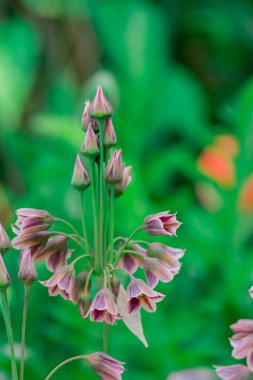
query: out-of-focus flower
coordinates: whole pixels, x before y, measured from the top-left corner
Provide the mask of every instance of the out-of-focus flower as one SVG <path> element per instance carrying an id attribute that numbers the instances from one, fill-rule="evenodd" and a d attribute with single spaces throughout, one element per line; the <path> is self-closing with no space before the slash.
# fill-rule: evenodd
<path id="1" fill-rule="evenodd" d="M 90 106 L 89 113 L 90 117 L 99 119 L 108 118 L 112 116 L 113 112 L 111 105 L 108 100 L 106 96 L 104 94 L 101 86 L 98 86 L 97 91 L 95 97 Z"/>
<path id="2" fill-rule="evenodd" d="M 20 261 L 18 277 L 24 284 L 29 286 L 30 285 L 36 280 L 38 276 L 37 273 L 32 256 L 30 248 L 21 250 L 20 255 Z"/>
<path id="3" fill-rule="evenodd" d="M 180 269 L 181 263 L 180 265 L 179 259 L 181 259 L 186 251 L 183 249 L 175 248 L 159 243 L 151 243 L 148 248 L 147 251 L 147 256 L 155 258 L 161 261 L 167 265 L 170 268 L 174 270 Z"/>
<path id="4" fill-rule="evenodd" d="M 11 242 L 9 237 L 3 227 L 1 223 L 0 224 L 0 254 L 5 254 L 11 247 Z"/>
<path id="5" fill-rule="evenodd" d="M 222 208 L 224 203 L 222 198 L 220 194 L 213 184 L 206 182 L 198 182 L 195 187 L 196 195 L 200 204 L 207 210 L 210 212 L 216 212 Z"/>
<path id="6" fill-rule="evenodd" d="M 246 179 L 243 184 L 240 191 L 239 198 L 239 207 L 243 212 L 247 213 L 251 213 L 253 210 L 253 174 L 250 174 Z"/>
<path id="7" fill-rule="evenodd" d="M 10 284 L 10 278 L 8 272 L 4 263 L 2 255 L 0 253 L 0 290 L 6 289 Z"/>
<path id="8" fill-rule="evenodd" d="M 39 261 L 46 259 L 46 263 L 47 267 L 50 271 L 55 272 L 59 268 L 66 265 L 66 260 L 71 256 L 72 250 L 68 248 L 67 241 L 67 237 L 60 235 L 59 236 L 55 236 L 48 240 L 44 246 L 38 248 L 34 254 L 33 258 Z"/>
<path id="9" fill-rule="evenodd" d="M 217 378 L 213 371 L 209 369 L 205 368 L 195 368 L 193 369 L 188 369 L 176 372 L 171 373 L 167 378 L 167 380 L 216 380 Z"/>
<path id="10" fill-rule="evenodd" d="M 106 181 L 111 184 L 114 185 L 122 181 L 123 179 L 122 160 L 122 151 L 120 150 L 116 150 L 112 155 L 106 167 L 105 172 L 105 176 L 104 176 Z"/>
<path id="11" fill-rule="evenodd" d="M 125 167 L 124 163 L 123 165 L 122 163 L 123 178 L 120 182 L 115 185 L 115 197 L 118 197 L 123 194 L 128 185 L 131 183 L 132 178 L 130 174 L 131 170 L 132 170 L 132 166 Z"/>
<path id="12" fill-rule="evenodd" d="M 152 288 L 156 286 L 159 281 L 159 280 L 165 283 L 172 281 L 175 275 L 179 272 L 179 268 L 171 268 L 159 260 L 155 258 L 146 258 L 144 262 L 144 269 L 148 281 L 148 285 Z"/>
<path id="13" fill-rule="evenodd" d="M 82 146 L 81 149 L 81 153 L 86 156 L 91 157 L 95 157 L 99 154 L 100 150 L 99 143 L 98 139 L 92 127 L 91 121 L 88 126 L 87 132 Z"/>
<path id="14" fill-rule="evenodd" d="M 250 372 L 250 371 L 246 366 L 242 365 L 238 364 L 240 365 L 220 366 L 215 366 L 215 370 L 217 374 L 219 377 L 220 378 L 224 380 L 246 380 L 249 378 Z"/>
<path id="15" fill-rule="evenodd" d="M 86 100 L 84 110 L 82 116 L 82 128 L 85 132 L 86 131 L 90 120 L 89 111 L 90 105 L 90 101 L 88 100 Z"/>
<path id="16" fill-rule="evenodd" d="M 156 303 L 162 301 L 166 297 L 162 294 L 157 292 L 152 289 L 142 280 L 133 278 L 128 286 L 127 291 L 127 298 L 126 313 L 131 314 L 139 311 L 142 306 L 146 311 L 151 312 L 156 312 Z"/>
<path id="17" fill-rule="evenodd" d="M 235 323 L 230 326 L 234 333 L 234 334 L 230 340 L 231 345 L 233 346 L 232 356 L 237 359 L 247 358 L 247 365 L 250 370 L 253 371 L 253 320 L 249 319 L 241 319 Z"/>
<path id="18" fill-rule="evenodd" d="M 122 366 L 126 363 L 121 362 L 106 354 L 102 352 L 98 352 L 88 355 L 86 355 L 86 359 L 87 359 L 90 365 L 101 378 L 103 380 L 120 380 L 122 379 L 121 375 L 125 370 L 124 366 Z"/>
<path id="19" fill-rule="evenodd" d="M 108 148 L 110 148 L 116 145 L 117 144 L 117 140 L 116 135 L 111 118 L 109 118 L 105 120 L 104 125 L 104 146 Z"/>
<path id="20" fill-rule="evenodd" d="M 130 250 L 136 252 L 136 254 L 134 253 L 124 253 L 120 258 L 117 265 L 118 268 L 122 268 L 132 274 L 135 273 L 139 266 L 141 266 L 144 258 L 146 257 L 146 250 L 138 244 L 134 243 L 132 243 L 127 245 L 126 250 Z"/>
<path id="21" fill-rule="evenodd" d="M 116 303 L 114 294 L 108 289 L 106 288 L 102 288 L 102 289 L 98 291 L 94 298 L 90 307 L 90 319 L 95 322 L 100 322 L 104 321 L 108 323 L 109 324 L 114 324 L 116 320 L 120 318 Z"/>
<path id="22" fill-rule="evenodd" d="M 149 235 L 176 235 L 176 232 L 182 223 L 177 220 L 176 217 L 176 213 L 174 214 L 170 214 L 166 211 L 164 212 L 163 212 L 151 215 L 145 218 L 143 227 Z"/>
<path id="23" fill-rule="evenodd" d="M 71 185 L 75 188 L 80 191 L 84 191 L 90 184 L 90 179 L 88 173 L 83 164 L 81 160 L 79 155 L 77 155 L 72 178 L 71 183 Z"/>
<path id="24" fill-rule="evenodd" d="M 74 267 L 67 265 L 66 266 L 59 268 L 52 276 L 52 277 L 45 281 L 40 281 L 40 282 L 43 286 L 48 287 L 48 291 L 50 296 L 56 296 L 59 294 L 64 298 L 68 300 L 75 277 Z"/>

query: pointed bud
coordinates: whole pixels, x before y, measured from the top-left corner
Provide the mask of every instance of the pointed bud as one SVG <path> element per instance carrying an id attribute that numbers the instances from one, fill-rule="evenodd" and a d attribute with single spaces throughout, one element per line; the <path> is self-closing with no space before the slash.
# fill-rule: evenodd
<path id="1" fill-rule="evenodd" d="M 20 263 L 18 276 L 21 281 L 26 285 L 28 286 L 32 284 L 37 278 L 38 277 L 34 262 L 32 258 L 31 251 L 30 249 L 22 249 L 20 253 Z"/>
<path id="2" fill-rule="evenodd" d="M 117 298 L 119 294 L 120 286 L 120 282 L 118 278 L 114 273 L 113 275 L 110 282 L 111 290 L 112 292 L 115 296 Z"/>
<path id="3" fill-rule="evenodd" d="M 77 155 L 76 161 L 75 163 L 74 170 L 71 183 L 73 187 L 77 189 L 79 191 L 84 191 L 90 184 L 90 179 L 88 174 L 81 160 L 79 155 Z"/>
<path id="4" fill-rule="evenodd" d="M 96 118 L 101 119 L 110 117 L 113 113 L 113 111 L 111 105 L 106 97 L 103 93 L 102 87 L 98 86 L 96 95 L 94 99 L 91 104 L 89 112 L 91 118 Z"/>
<path id="5" fill-rule="evenodd" d="M 132 170 L 132 166 L 125 167 L 124 163 L 122 166 L 123 173 L 123 177 L 122 181 L 116 184 L 115 187 L 115 196 L 116 198 L 123 194 L 128 185 L 131 183 L 132 178 L 130 174 L 131 170 Z"/>
<path id="6" fill-rule="evenodd" d="M 90 122 L 88 126 L 87 132 L 82 146 L 81 149 L 81 153 L 86 156 L 94 157 L 98 155 L 100 151 L 98 139 L 92 127 L 92 123 Z"/>
<path id="7" fill-rule="evenodd" d="M 120 150 L 116 150 L 111 157 L 107 165 L 105 172 L 105 180 L 109 183 L 113 185 L 114 185 L 122 181 L 123 177 L 122 162 L 122 151 Z"/>
<path id="8" fill-rule="evenodd" d="M 86 99 L 85 106 L 82 116 L 82 129 L 85 131 L 87 131 L 87 129 L 90 119 L 89 112 L 90 106 L 90 102 L 91 101 L 87 100 Z"/>
<path id="9" fill-rule="evenodd" d="M 108 148 L 110 148 L 116 145 L 117 144 L 117 140 L 111 117 L 107 119 L 105 120 L 104 125 L 104 146 Z"/>
<path id="10" fill-rule="evenodd" d="M 10 278 L 5 265 L 1 253 L 0 256 L 0 290 L 6 289 L 10 284 Z"/>
<path id="11" fill-rule="evenodd" d="M 5 254 L 11 247 L 11 242 L 9 237 L 5 231 L 1 223 L 0 224 L 0 254 Z"/>

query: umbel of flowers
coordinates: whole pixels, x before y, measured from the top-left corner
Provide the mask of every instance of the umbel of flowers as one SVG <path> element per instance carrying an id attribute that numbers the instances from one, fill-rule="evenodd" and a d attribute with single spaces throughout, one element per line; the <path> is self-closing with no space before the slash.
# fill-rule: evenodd
<path id="1" fill-rule="evenodd" d="M 122 159 L 122 151 L 116 149 L 117 139 L 112 120 L 113 109 L 99 85 L 93 102 L 86 101 L 82 119 L 82 126 L 85 136 L 75 162 L 71 184 L 80 193 L 80 216 L 82 220 L 82 233 L 78 232 L 70 223 L 60 218 L 52 216 L 48 211 L 29 208 L 23 208 L 16 211 L 17 217 L 13 230 L 16 235 L 12 241 L 12 246 L 20 252 L 20 264 L 19 277 L 25 286 L 25 295 L 22 336 L 22 348 L 20 372 L 20 380 L 24 378 L 24 355 L 26 316 L 29 292 L 32 283 L 37 280 L 36 262 L 44 261 L 51 274 L 49 278 L 40 282 L 48 291 L 50 296 L 60 296 L 64 299 L 78 305 L 81 317 L 97 323 L 102 321 L 104 330 L 107 324 L 112 325 L 119 320 L 129 320 L 126 324 L 133 333 L 141 338 L 140 334 L 131 325 L 131 315 L 140 314 L 141 307 L 148 312 L 155 312 L 157 303 L 166 297 L 155 289 L 159 281 L 167 283 L 173 280 L 174 276 L 178 274 L 181 266 L 180 260 L 184 254 L 184 250 L 167 246 L 158 242 L 150 243 L 143 240 L 135 240 L 136 234 L 143 229 L 150 236 L 163 235 L 174 236 L 181 223 L 176 219 L 176 214 L 165 211 L 146 217 L 141 225 L 128 237 L 114 237 L 114 205 L 118 198 L 123 195 L 131 181 L 131 166 L 126 166 Z M 68 359 L 60 364 L 47 376 L 47 380 L 63 365 L 73 360 L 85 359 L 103 380 L 119 380 L 125 369 L 122 363 L 102 351 L 88 355 L 82 355 Z M 12 350 L 12 366 L 13 379 L 17 380 L 17 374 L 10 320 L 8 315 L 7 291 L 10 281 L 2 256 L 10 247 L 10 240 L 2 228 L 1 230 L 0 255 L 0 285 L 3 301 L 3 308 L 6 313 L 7 330 Z M 90 187 L 92 203 L 92 221 L 93 231 L 92 236 L 88 236 L 86 230 L 86 210 L 89 206 L 85 196 L 86 190 Z M 61 232 L 57 226 L 64 223 L 69 229 L 69 233 Z M 75 245 L 75 249 L 68 248 L 70 240 Z M 142 270 L 145 276 L 140 278 L 138 268 Z M 109 344 L 104 338 L 104 352 Z"/>

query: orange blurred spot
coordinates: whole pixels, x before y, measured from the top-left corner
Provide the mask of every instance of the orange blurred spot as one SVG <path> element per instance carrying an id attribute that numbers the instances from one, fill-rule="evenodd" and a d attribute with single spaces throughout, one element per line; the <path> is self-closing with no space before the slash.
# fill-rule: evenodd
<path id="1" fill-rule="evenodd" d="M 239 207 L 242 211 L 247 212 L 252 212 L 253 210 L 253 174 L 250 174 L 246 180 L 245 181 L 241 189 L 239 197 Z"/>
<path id="2" fill-rule="evenodd" d="M 219 147 L 223 150 L 224 154 L 226 154 L 229 156 L 235 157 L 239 152 L 239 144 L 237 140 L 234 135 L 228 134 L 222 134 L 224 135 L 220 135 L 216 136 L 215 141 L 215 145 Z"/>

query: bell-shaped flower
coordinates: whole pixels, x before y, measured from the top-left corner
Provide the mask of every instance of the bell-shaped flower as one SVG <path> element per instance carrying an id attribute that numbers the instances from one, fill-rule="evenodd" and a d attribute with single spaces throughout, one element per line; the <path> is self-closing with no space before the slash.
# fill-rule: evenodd
<path id="1" fill-rule="evenodd" d="M 77 155 L 72 178 L 71 183 L 72 186 L 79 191 L 84 191 L 90 184 L 90 178 L 86 169 L 83 164 L 79 155 Z"/>
<path id="2" fill-rule="evenodd" d="M 253 320 L 249 319 L 242 319 L 233 324 L 230 326 L 234 333 L 234 334 L 230 340 L 230 342 L 233 348 L 232 355 L 235 359 L 241 359 L 247 357 L 247 365 L 250 370 L 253 371 Z"/>
<path id="3" fill-rule="evenodd" d="M 45 210 L 34 209 L 30 208 L 21 208 L 16 211 L 17 216 L 18 218 L 15 224 L 21 230 L 26 229 L 28 234 L 29 233 L 46 230 L 49 229 L 54 222 L 54 218 Z"/>
<path id="4" fill-rule="evenodd" d="M 143 280 L 139 279 L 132 278 L 132 279 L 128 286 L 127 291 L 127 298 L 126 313 L 131 314 L 139 311 L 142 306 L 146 311 L 151 312 L 156 312 L 156 303 L 162 301 L 166 297 L 162 294 L 151 289 Z"/>
<path id="5" fill-rule="evenodd" d="M 43 286 L 48 287 L 49 295 L 52 296 L 56 296 L 59 294 L 64 298 L 68 300 L 70 298 L 69 295 L 71 291 L 75 277 L 75 272 L 73 267 L 69 265 L 59 268 L 52 276 L 52 277 L 45 281 L 40 281 L 40 282 Z"/>
<path id="6" fill-rule="evenodd" d="M 142 267 L 143 261 L 146 256 L 146 251 L 143 247 L 138 244 L 134 243 L 127 244 L 126 251 L 133 251 L 133 253 L 125 252 L 120 258 L 117 264 L 117 267 L 123 269 L 132 274 L 135 273 L 138 268 L 138 267 Z"/>
<path id="7" fill-rule="evenodd" d="M 117 138 L 116 135 L 111 118 L 109 118 L 104 121 L 104 145 L 106 148 L 110 148 L 116 146 L 117 142 Z"/>
<path id="8" fill-rule="evenodd" d="M 164 212 L 163 212 L 151 215 L 145 218 L 143 227 L 149 235 L 176 235 L 176 232 L 179 227 L 182 223 L 176 220 L 176 213 L 174 214 L 170 214 L 166 211 Z"/>
<path id="9" fill-rule="evenodd" d="M 172 269 L 165 264 L 163 263 L 159 260 L 155 258 L 150 258 L 150 257 L 145 259 L 144 266 L 143 270 L 144 269 L 148 281 L 148 285 L 152 288 L 156 286 L 159 281 L 166 283 L 172 281 L 175 275 L 179 272 L 179 268 L 173 269 Z"/>
<path id="10" fill-rule="evenodd" d="M 94 298 L 90 307 L 90 319 L 95 322 L 100 322 L 104 321 L 109 324 L 114 324 L 116 320 L 117 319 L 121 318 L 118 311 L 114 294 L 108 289 L 106 288 L 102 288 L 102 289 L 98 291 Z"/>
<path id="11" fill-rule="evenodd" d="M 26 234 L 23 230 L 22 233 L 14 238 L 12 241 L 12 245 L 15 249 L 19 249 L 28 248 L 40 245 L 44 245 L 52 234 L 48 231 L 40 231 Z"/>
<path id="12" fill-rule="evenodd" d="M 11 242 L 9 237 L 3 227 L 1 223 L 0 224 L 0 254 L 2 254 L 2 255 L 9 251 L 9 250 L 11 247 Z"/>
<path id="13" fill-rule="evenodd" d="M 131 182 L 132 178 L 130 174 L 131 170 L 132 170 L 132 166 L 125 167 L 124 163 L 123 165 L 122 163 L 123 178 L 120 182 L 115 185 L 115 196 L 116 198 L 122 195 L 125 191 L 125 190 Z"/>
<path id="14" fill-rule="evenodd" d="M 183 257 L 185 250 L 171 247 L 165 245 L 160 243 L 151 243 L 148 248 L 147 251 L 147 256 L 155 258 L 159 260 L 170 268 L 174 270 L 180 269 L 181 263 L 180 265 L 179 259 Z"/>
<path id="15" fill-rule="evenodd" d="M 106 167 L 104 176 L 106 181 L 107 182 L 113 185 L 114 185 L 122 181 L 123 177 L 122 162 L 122 151 L 120 150 L 115 150 L 110 159 Z"/>
<path id="16" fill-rule="evenodd" d="M 48 240 L 44 246 L 38 248 L 34 255 L 34 259 L 41 261 L 46 259 L 46 263 L 47 267 L 51 272 L 55 272 L 59 268 L 66 265 L 66 260 L 72 255 L 72 250 L 68 248 L 66 236 L 61 235 L 57 235 Z"/>
<path id="17" fill-rule="evenodd" d="M 91 121 L 88 126 L 87 132 L 82 146 L 81 149 L 81 153 L 86 156 L 91 157 L 96 157 L 100 152 L 99 142 L 97 137 L 92 127 Z"/>
<path id="18" fill-rule="evenodd" d="M 121 374 L 125 371 L 124 364 L 126 363 L 121 362 L 106 354 L 102 352 L 98 352 L 88 355 L 86 355 L 86 359 L 87 359 L 90 365 L 94 370 L 101 378 L 103 380 L 120 380 L 122 379 Z"/>
<path id="19" fill-rule="evenodd" d="M 37 278 L 38 277 L 33 258 L 32 257 L 31 251 L 28 247 L 28 249 L 22 249 L 20 253 L 20 260 L 18 277 L 24 284 L 28 286 L 32 284 Z"/>
<path id="20" fill-rule="evenodd" d="M 93 118 L 102 119 L 111 117 L 113 113 L 112 107 L 107 98 L 104 94 L 101 86 L 98 86 L 97 91 L 95 97 L 90 106 L 89 113 L 90 117 Z"/>
<path id="21" fill-rule="evenodd" d="M 248 380 L 251 373 L 249 369 L 244 365 L 238 364 L 239 365 L 221 366 L 215 366 L 215 369 L 216 373 L 220 379 L 227 380 Z"/>
<path id="22" fill-rule="evenodd" d="M 0 290 L 6 289 L 10 284 L 10 278 L 4 262 L 3 259 L 2 255 L 0 253 Z"/>

